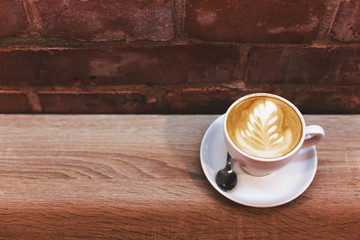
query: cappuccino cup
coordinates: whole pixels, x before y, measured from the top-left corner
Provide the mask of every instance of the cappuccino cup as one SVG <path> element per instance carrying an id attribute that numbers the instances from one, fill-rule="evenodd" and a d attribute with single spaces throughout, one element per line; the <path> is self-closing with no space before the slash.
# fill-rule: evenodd
<path id="1" fill-rule="evenodd" d="M 300 149 L 312 146 L 320 142 L 325 136 L 324 130 L 321 126 L 315 125 L 306 126 L 303 116 L 297 108 L 289 101 L 277 95 L 266 93 L 253 93 L 240 98 L 231 105 L 226 112 L 223 126 L 224 132 L 224 137 L 227 150 L 232 158 L 239 163 L 240 167 L 247 173 L 256 176 L 265 176 L 284 167 L 299 154 Z"/>

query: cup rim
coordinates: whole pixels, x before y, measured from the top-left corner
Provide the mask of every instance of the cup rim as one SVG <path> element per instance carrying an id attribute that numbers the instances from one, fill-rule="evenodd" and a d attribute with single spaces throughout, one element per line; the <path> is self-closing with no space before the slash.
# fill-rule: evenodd
<path id="1" fill-rule="evenodd" d="M 280 96 L 274 94 L 262 92 L 258 93 L 254 93 L 248 94 L 238 99 L 230 105 L 225 114 L 225 116 L 223 126 L 224 132 L 227 139 L 227 140 L 234 149 L 242 155 L 250 159 L 252 159 L 261 162 L 275 162 L 280 161 L 286 159 L 290 157 L 298 151 L 301 147 L 302 146 L 305 139 L 305 121 L 302 114 L 296 106 L 288 100 Z M 275 158 L 263 158 L 254 156 L 247 153 L 243 151 L 234 144 L 229 135 L 227 130 L 227 126 L 226 122 L 227 122 L 228 115 L 232 108 L 238 104 L 240 102 L 244 100 L 256 96 L 267 96 L 275 98 L 280 100 L 286 103 L 287 104 L 295 111 L 299 118 L 301 122 L 302 126 L 302 133 L 301 138 L 297 145 L 288 153 L 286 155 Z"/>

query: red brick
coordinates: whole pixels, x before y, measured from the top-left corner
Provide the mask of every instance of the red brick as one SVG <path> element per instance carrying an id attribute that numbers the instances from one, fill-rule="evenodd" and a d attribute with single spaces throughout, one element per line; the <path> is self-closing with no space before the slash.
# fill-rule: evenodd
<path id="1" fill-rule="evenodd" d="M 156 113 L 157 109 L 156 103 L 156 99 L 153 93 L 149 91 L 139 90 L 125 90 L 121 91 L 111 91 L 89 92 L 55 92 L 47 91 L 39 92 L 39 96 L 43 112 L 48 113 Z"/>
<path id="2" fill-rule="evenodd" d="M 3 36 L 14 35 L 25 31 L 27 26 L 27 20 L 26 15 L 24 10 L 23 1 L 19 0 L 4 0 L 0 1 L 0 36 Z"/>
<path id="3" fill-rule="evenodd" d="M 42 27 L 42 33 L 47 36 L 58 37 L 73 40 L 108 41 L 117 40 L 124 40 L 131 41 L 140 40 L 167 41 L 173 39 L 174 35 L 174 30 L 172 4 L 171 0 L 148 1 L 134 0 L 109 0 L 103 1 L 95 0 L 79 1 L 57 0 L 38 0 L 37 3 L 41 19 Z"/>
<path id="4" fill-rule="evenodd" d="M 223 41 L 262 42 L 283 42 L 298 43 L 309 42 L 316 37 L 320 22 L 325 9 L 325 0 L 303 0 L 299 1 L 289 0 L 244 0 L 240 1 L 236 0 L 186 0 L 185 32 L 191 37 L 207 40 Z"/>
<path id="5" fill-rule="evenodd" d="M 253 88 L 248 87 L 244 88 L 228 88 L 220 87 L 204 88 L 166 89 L 164 98 L 165 110 L 166 113 L 192 114 L 221 114 L 225 113 L 228 107 L 237 99 L 247 94 L 258 92 L 270 92 L 282 96 L 292 102 L 304 114 L 360 114 L 360 86 L 317 86 L 285 87 L 273 87 L 265 86 Z"/>
<path id="6" fill-rule="evenodd" d="M 24 113 L 31 112 L 32 110 L 28 102 L 27 96 L 23 93 L 18 91 L 8 91 L 0 90 L 0 113 Z"/>
<path id="7" fill-rule="evenodd" d="M 346 1 L 341 1 L 331 31 L 331 35 L 334 39 L 345 42 L 360 42 L 360 1 L 356 0 L 348 0 Z"/>
<path id="8" fill-rule="evenodd" d="M 228 88 L 218 86 L 220 87 L 202 88 L 166 89 L 165 93 L 164 102 L 165 106 L 164 107 L 166 113 L 189 114 L 220 114 L 225 113 L 227 109 L 234 101 L 243 96 L 251 93 L 260 92 L 271 92 L 275 94 L 281 95 L 283 93 L 278 89 L 272 88 L 264 86 L 265 87 L 251 88 Z"/>
<path id="9" fill-rule="evenodd" d="M 294 95 L 290 100 L 299 108 L 302 113 L 307 114 L 355 114 L 353 113 L 360 114 L 360 87 L 356 86 L 342 87 L 328 86 L 330 87 L 301 87 L 294 90 Z"/>
<path id="10" fill-rule="evenodd" d="M 303 84 L 326 85 L 360 85 L 360 47 L 344 47 L 328 48 L 306 47 L 254 47 L 251 51 L 246 82 L 253 84 Z"/>
<path id="11" fill-rule="evenodd" d="M 127 46 L 121 47 L 106 47 L 99 49 L 62 49 L 44 50 L 40 49 L 28 50 L 16 50 L 8 52 L 0 52 L 0 85 L 15 86 L 81 86 L 132 84 L 168 84 L 210 82 L 221 82 L 233 80 L 233 74 L 235 63 L 236 47 L 232 45 L 204 44 L 206 45 L 183 45 L 148 47 L 144 46 L 134 47 Z"/>

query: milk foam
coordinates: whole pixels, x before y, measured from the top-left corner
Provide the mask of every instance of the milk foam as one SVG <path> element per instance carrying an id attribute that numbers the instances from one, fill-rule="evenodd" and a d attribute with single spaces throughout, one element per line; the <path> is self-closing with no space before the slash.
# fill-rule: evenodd
<path id="1" fill-rule="evenodd" d="M 230 138 L 240 149 L 251 155 L 262 158 L 273 158 L 280 157 L 287 154 L 297 145 L 300 140 L 302 132 L 302 125 L 300 120 L 295 111 L 287 104 L 275 98 L 259 96 L 253 98 L 247 99 L 240 103 L 231 110 L 228 117 L 227 126 Z"/>

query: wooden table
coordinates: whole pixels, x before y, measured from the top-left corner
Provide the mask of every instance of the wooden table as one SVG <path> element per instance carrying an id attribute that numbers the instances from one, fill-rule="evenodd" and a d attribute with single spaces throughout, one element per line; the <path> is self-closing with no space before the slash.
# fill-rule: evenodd
<path id="1" fill-rule="evenodd" d="M 199 149 L 203 135 L 208 127 L 218 116 L 214 115 L 58 115 L 0 115 L 0 239 L 67 239 L 71 238 L 98 239 L 250 239 L 306 239 L 313 238 L 336 239 L 360 239 L 360 115 L 338 116 L 331 115 L 305 116 L 307 124 L 321 124 L 326 131 L 327 139 L 318 145 L 318 169 L 314 180 L 306 192 L 290 203 L 275 208 L 253 208 L 240 205 L 225 198 L 212 187 L 205 177 L 200 164 Z"/>

